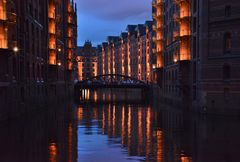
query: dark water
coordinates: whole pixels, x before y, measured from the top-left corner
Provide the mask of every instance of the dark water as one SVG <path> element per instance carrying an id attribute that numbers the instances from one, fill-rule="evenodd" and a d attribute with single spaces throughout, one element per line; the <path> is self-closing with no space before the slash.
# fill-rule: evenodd
<path id="1" fill-rule="evenodd" d="M 81 99 L 89 102 L 79 102 L 75 104 L 61 104 L 49 107 L 41 111 L 20 118 L 5 122 L 0 122 L 0 162 L 133 162 L 137 161 L 158 162 L 239 162 L 240 146 L 240 120 L 233 118 L 198 116 L 181 111 L 176 108 L 162 105 L 151 104 L 151 102 L 142 102 L 137 96 L 138 92 L 119 94 L 123 92 L 117 92 L 117 94 L 104 94 L 105 96 L 90 92 L 86 92 L 87 96 L 82 96 Z M 113 96 L 115 102 L 109 102 Z"/>

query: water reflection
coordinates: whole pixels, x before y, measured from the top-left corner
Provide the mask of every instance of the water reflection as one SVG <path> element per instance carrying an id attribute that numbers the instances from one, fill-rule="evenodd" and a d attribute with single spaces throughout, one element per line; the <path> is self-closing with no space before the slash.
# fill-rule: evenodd
<path id="1" fill-rule="evenodd" d="M 120 103 L 124 102 L 128 102 L 132 103 L 132 102 L 136 103 L 140 103 L 144 100 L 147 101 L 143 97 L 144 89 L 143 91 L 140 89 L 102 89 L 94 90 L 84 89 L 80 91 L 79 96 L 78 98 L 77 96 L 77 102 L 82 102 L 87 103 L 85 102 L 103 103 L 116 102 Z"/>
<path id="2" fill-rule="evenodd" d="M 71 105 L 66 105 L 62 103 L 54 106 L 49 106 L 48 109 L 41 110 L 37 112 L 32 113 L 25 116 L 7 121 L 0 121 L 0 161 L 3 162 L 69 162 L 77 162 L 77 125 L 74 120 L 75 112 L 72 108 L 75 106 Z M 71 109 L 67 108 L 71 106 Z"/>
<path id="3" fill-rule="evenodd" d="M 85 92 L 91 98 L 97 102 L 81 102 L 76 105 L 72 104 L 61 104 L 49 107 L 41 111 L 26 116 L 21 118 L 5 122 L 0 122 L 0 162 L 7 162 L 97 162 L 129 162 L 135 161 L 158 162 L 238 162 L 240 149 L 240 120 L 233 118 L 197 116 L 183 112 L 178 109 L 161 105 L 150 105 L 146 103 L 130 102 L 98 102 L 99 98 L 108 98 L 108 93 L 100 95 L 98 92 Z M 118 99 L 119 93 L 115 97 L 115 101 Z"/>

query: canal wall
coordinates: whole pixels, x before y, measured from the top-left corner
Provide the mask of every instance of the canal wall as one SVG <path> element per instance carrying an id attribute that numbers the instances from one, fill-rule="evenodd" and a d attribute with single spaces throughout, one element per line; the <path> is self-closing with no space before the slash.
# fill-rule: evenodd
<path id="1" fill-rule="evenodd" d="M 175 108 L 176 109 L 180 109 L 186 111 L 184 112 L 189 112 L 193 113 L 202 114 L 216 115 L 225 116 L 236 116 L 240 117 L 240 110 L 231 108 L 231 106 L 230 105 L 228 109 L 225 109 L 218 107 L 205 106 L 201 106 L 202 104 L 195 102 L 191 102 L 191 100 L 189 99 L 184 99 L 179 97 L 173 96 L 168 96 L 162 92 L 161 88 L 160 87 L 156 85 L 152 85 L 151 88 L 151 98 L 153 99 L 152 102 L 157 105 L 158 104 L 166 104 Z"/>
<path id="2" fill-rule="evenodd" d="M 31 112 L 41 110 L 39 109 L 44 109 L 50 105 L 52 105 L 58 103 L 64 103 L 72 101 L 74 92 L 73 84 L 69 83 L 63 83 L 61 84 L 46 84 L 42 86 L 39 88 L 38 86 L 34 85 L 28 87 L 24 87 L 24 90 L 28 89 L 26 90 L 28 91 L 22 91 L 21 86 L 17 85 L 13 85 L 9 86 L 2 91 L 0 93 L 0 121 L 2 120 L 6 120 L 10 118 L 13 118 L 24 115 Z"/>
<path id="3" fill-rule="evenodd" d="M 173 106 L 179 109 L 185 110 L 189 110 L 189 105 L 185 103 L 182 102 L 181 98 L 174 97 L 165 95 L 162 91 L 160 87 L 157 85 L 151 85 L 150 92 L 151 90 L 151 97 L 153 100 L 151 101 L 155 104 L 162 103 L 166 104 L 170 106 Z"/>

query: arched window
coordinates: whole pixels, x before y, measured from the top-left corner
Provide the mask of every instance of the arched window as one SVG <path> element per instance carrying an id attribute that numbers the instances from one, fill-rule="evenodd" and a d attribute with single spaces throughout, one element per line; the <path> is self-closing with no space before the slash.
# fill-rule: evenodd
<path id="1" fill-rule="evenodd" d="M 230 33 L 225 33 L 224 38 L 224 53 L 230 53 L 231 52 L 232 44 L 232 37 Z"/>
<path id="2" fill-rule="evenodd" d="M 223 69 L 223 80 L 229 80 L 231 76 L 231 69 L 229 65 L 228 64 L 224 64 Z"/>

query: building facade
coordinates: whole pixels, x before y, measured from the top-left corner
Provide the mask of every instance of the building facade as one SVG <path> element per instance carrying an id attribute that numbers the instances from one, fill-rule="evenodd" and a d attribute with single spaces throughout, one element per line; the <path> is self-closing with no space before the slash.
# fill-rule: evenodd
<path id="1" fill-rule="evenodd" d="M 7 109 L 0 111 L 6 114 L 16 112 L 16 104 L 21 103 L 37 103 L 49 96 L 53 97 L 64 96 L 66 91 L 71 89 L 74 71 L 68 66 L 71 59 L 67 57 L 66 53 L 70 50 L 72 59 L 74 57 L 77 39 L 77 16 L 75 4 L 69 0 L 60 0 L 56 1 L 52 0 L 38 0 L 34 1 L 26 0 L 21 1 L 13 0 L 0 0 L 0 63 L 0 105 Z M 68 44 L 67 40 L 71 40 L 72 44 L 71 49 Z M 69 36 L 68 29 L 71 29 L 72 33 Z M 4 105 L 11 105 L 8 107 Z"/>
<path id="2" fill-rule="evenodd" d="M 238 99 L 240 94 L 239 87 L 239 77 L 238 73 L 240 52 L 239 47 L 239 20 L 240 16 L 238 12 L 240 6 L 240 2 L 236 0 L 231 1 L 199 0 L 178 0 L 174 1 L 154 0 L 153 5 L 154 35 L 153 39 L 155 48 L 153 50 L 157 57 L 157 68 L 155 72 L 157 81 L 161 88 L 162 92 L 167 99 L 184 102 L 186 107 L 191 107 L 198 111 L 217 113 L 237 112 L 239 103 Z"/>
<path id="3" fill-rule="evenodd" d="M 204 111 L 225 113 L 230 112 L 234 113 L 239 112 L 240 84 L 240 73 L 238 69 L 240 68 L 240 27 L 240 13 L 238 12 L 240 9 L 240 3 L 238 0 L 226 1 L 221 0 L 217 1 L 212 0 L 208 1 L 204 0 L 194 4 L 192 9 L 193 13 L 193 31 L 197 33 L 193 40 L 193 53 L 197 51 L 193 58 L 197 58 L 192 62 L 193 80 L 193 88 L 192 93 L 194 104 L 200 103 L 201 107 Z M 199 18 L 197 15 L 197 6 L 199 6 Z M 196 27 L 200 24 L 200 28 Z M 208 19 L 203 18 L 208 16 Z"/>
<path id="4" fill-rule="evenodd" d="M 116 74 L 123 75 L 131 77 L 147 82 L 153 82 L 153 70 L 155 67 L 155 58 L 152 54 L 152 49 L 153 47 L 152 42 L 153 32 L 152 28 L 153 22 L 151 21 L 146 21 L 145 24 L 133 25 L 127 25 L 126 32 L 122 32 L 120 36 L 110 36 L 107 38 L 107 42 L 102 43 L 99 47 L 98 54 L 98 67 L 102 69 L 98 71 L 98 75 L 111 74 Z"/>
<path id="5" fill-rule="evenodd" d="M 98 59 L 97 55 L 98 51 L 97 48 L 92 46 L 91 42 L 87 41 L 86 41 L 83 47 L 78 47 L 77 52 L 76 60 L 78 65 L 78 80 L 84 80 L 93 77 L 97 76 L 98 70 Z"/>

